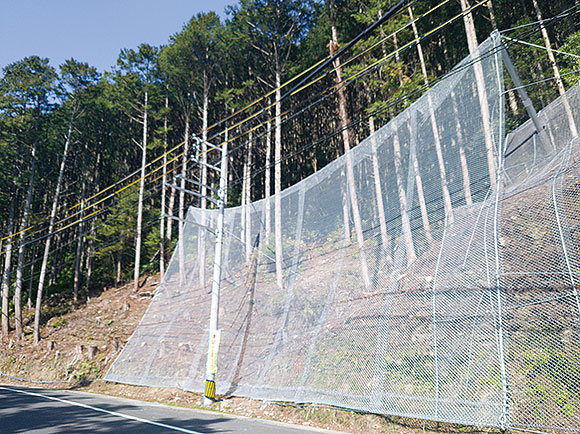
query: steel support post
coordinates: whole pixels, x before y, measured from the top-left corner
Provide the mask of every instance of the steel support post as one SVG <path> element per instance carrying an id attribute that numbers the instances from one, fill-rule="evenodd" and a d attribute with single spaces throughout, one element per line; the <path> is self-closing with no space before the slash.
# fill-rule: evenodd
<path id="1" fill-rule="evenodd" d="M 507 363 L 508 356 L 506 352 L 504 320 L 504 294 L 502 288 L 502 257 L 500 237 L 501 230 L 500 223 L 500 209 L 502 204 L 504 164 L 505 160 L 505 115 L 504 111 L 505 103 L 505 92 L 499 94 L 499 117 L 500 121 L 499 130 L 498 159 L 497 176 L 495 196 L 494 217 L 493 227 L 494 231 L 495 276 L 496 292 L 497 314 L 496 318 L 498 359 L 501 379 L 502 405 L 502 412 L 499 418 L 499 428 L 504 432 L 510 424 L 510 416 Z M 494 54 L 498 84 L 501 88 L 503 78 L 500 72 L 502 60 L 518 89 L 521 97 L 540 137 L 546 146 L 548 142 L 544 141 L 545 132 L 538 118 L 535 110 L 510 59 L 499 32 L 495 31 L 492 36 L 495 42 L 496 47 L 501 46 L 501 61 L 498 52 Z"/>
<path id="2" fill-rule="evenodd" d="M 507 71 L 511 78 L 528 114 L 537 132 L 541 142 L 544 144 L 546 153 L 548 150 L 548 145 L 550 142 L 545 131 L 545 127 L 541 122 L 525 88 L 510 58 L 502 38 L 497 30 L 492 33 L 492 37 L 499 38 L 499 42 L 501 46 L 502 59 Z"/>

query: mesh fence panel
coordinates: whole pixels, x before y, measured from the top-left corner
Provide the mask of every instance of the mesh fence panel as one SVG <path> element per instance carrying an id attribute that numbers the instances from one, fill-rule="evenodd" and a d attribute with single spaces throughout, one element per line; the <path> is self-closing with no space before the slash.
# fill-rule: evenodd
<path id="1" fill-rule="evenodd" d="M 469 56 L 419 100 L 343 157 L 277 196 L 226 210 L 220 310 L 221 345 L 218 359 L 217 392 L 268 400 L 322 403 L 371 412 L 485 426 L 580 430 L 580 358 L 578 280 L 580 239 L 578 150 L 565 108 L 579 121 L 579 88 L 570 89 L 568 106 L 558 99 L 539 114 L 547 132 L 537 135 L 528 121 L 504 139 L 503 69 L 496 39 L 488 39 L 479 48 L 481 58 L 475 63 Z M 190 208 L 184 230 L 165 276 L 144 318 L 105 377 L 111 381 L 203 391 L 217 211 Z M 281 216 L 282 286 L 277 285 L 275 236 L 277 207 Z M 265 222 L 267 207 L 272 221 Z"/>

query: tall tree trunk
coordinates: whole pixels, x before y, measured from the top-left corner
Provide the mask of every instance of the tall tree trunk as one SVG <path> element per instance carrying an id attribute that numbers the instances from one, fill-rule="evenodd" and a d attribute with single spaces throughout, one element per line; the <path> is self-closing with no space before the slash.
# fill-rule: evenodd
<path id="1" fill-rule="evenodd" d="M 377 146 L 377 139 L 375 136 L 375 130 L 374 116 L 369 116 L 369 128 L 372 154 L 373 176 L 377 213 L 379 224 L 383 252 L 386 254 L 386 259 L 389 264 L 393 263 L 390 251 L 390 243 L 387 229 L 385 211 L 385 207 L 383 199 L 383 192 L 379 164 Z M 367 102 L 370 107 L 371 101 L 370 90 L 367 83 L 365 86 L 365 92 L 367 96 Z"/>
<path id="2" fill-rule="evenodd" d="M 73 302 L 76 306 L 78 302 L 78 296 L 81 283 L 81 277 L 82 255 L 84 245 L 85 229 L 84 215 L 85 209 L 86 179 L 86 175 L 83 178 L 81 195 L 80 210 L 79 214 L 81 221 L 79 225 L 79 230 L 75 255 L 73 285 Z M 86 170 L 86 165 L 83 163 L 83 174 Z"/>
<path id="3" fill-rule="evenodd" d="M 141 254 L 142 234 L 143 199 L 145 178 L 147 144 L 148 110 L 148 92 L 145 91 L 144 99 L 143 126 L 142 151 L 142 159 L 139 188 L 139 198 L 138 203 L 136 244 L 135 253 L 134 282 L 134 290 L 138 292 L 139 286 L 139 278 Z"/>
<path id="4" fill-rule="evenodd" d="M 498 27 L 494 9 L 492 0 L 488 0 L 486 4 L 490 16 L 490 20 L 492 24 L 492 28 L 495 30 L 498 30 Z M 516 115 L 517 113 L 517 102 L 516 98 L 515 93 L 511 88 L 508 92 L 508 96 L 509 106 L 513 114 Z"/>
<path id="5" fill-rule="evenodd" d="M 345 187 L 345 189 L 342 193 L 342 199 L 343 219 L 344 233 L 345 241 L 346 245 L 350 245 L 352 241 L 351 230 L 350 215 L 348 194 Z M 341 177 L 344 178 L 347 176 L 344 168 L 341 172 Z M 341 181 L 341 185 L 347 185 L 347 183 Z"/>
<path id="6" fill-rule="evenodd" d="M 27 304 L 27 308 L 30 309 L 32 306 L 32 297 L 34 281 L 34 273 L 36 261 L 37 251 L 37 246 L 36 242 L 33 246 L 32 251 L 30 262 L 30 272 L 28 290 Z"/>
<path id="7" fill-rule="evenodd" d="M 446 176 L 445 161 L 444 161 L 440 137 L 438 125 L 434 110 L 431 93 L 427 93 L 431 127 L 434 139 L 435 148 L 438 161 L 439 171 L 441 182 L 443 200 L 445 212 L 449 223 L 453 223 L 454 220 L 452 207 Z M 424 56 L 421 43 L 416 44 L 425 86 L 429 88 L 429 83 Z M 413 20 L 413 15 L 412 8 L 408 7 L 409 14 L 411 19 L 412 27 L 415 37 L 418 41 L 419 36 L 415 22 Z"/>
<path id="8" fill-rule="evenodd" d="M 55 250 L 53 248 L 54 254 L 51 262 L 50 271 L 50 275 L 48 279 L 48 286 L 50 287 L 54 285 L 56 281 L 58 266 L 60 262 L 61 252 L 59 248 L 58 248 L 60 240 L 61 234 L 57 233 L 54 237 Z"/>
<path id="9" fill-rule="evenodd" d="M 160 255 L 160 278 L 162 281 L 165 273 L 165 224 L 166 218 L 164 215 L 166 211 L 166 189 L 165 185 L 167 181 L 167 137 L 168 129 L 167 122 L 168 100 L 168 95 L 166 92 L 165 99 L 165 108 L 163 128 L 163 156 L 162 183 L 161 196 L 160 238 L 160 243 L 159 247 Z"/>
<path id="10" fill-rule="evenodd" d="M 423 226 L 426 238 L 429 244 L 433 243 L 433 238 L 426 205 L 420 169 L 416 153 L 412 153 L 411 157 L 413 161 L 418 200 L 419 202 Z M 397 63 L 401 64 L 400 53 L 398 47 L 397 35 L 394 33 L 393 38 L 395 50 L 395 54 Z M 404 83 L 402 74 L 399 69 L 398 77 L 399 77 L 399 85 L 403 86 Z M 412 136 L 418 132 L 412 130 L 411 124 L 409 124 L 409 134 Z M 395 139 L 399 142 L 398 132 L 396 130 L 393 134 L 397 136 Z M 391 118 L 395 117 L 394 112 L 391 113 Z"/>
<path id="11" fill-rule="evenodd" d="M 265 203 L 265 226 L 266 240 L 271 231 L 271 205 L 270 201 L 271 191 L 271 121 L 268 119 L 267 124 L 266 140 L 265 173 L 265 185 L 264 189 Z"/>
<path id="12" fill-rule="evenodd" d="M 576 123 L 574 119 L 569 100 L 566 95 L 566 92 L 556 60 L 552 49 L 552 45 L 540 11 L 539 5 L 537 0 L 532 0 L 538 21 L 540 22 L 540 26 L 541 32 L 548 55 L 548 57 L 552 66 L 559 93 L 562 97 L 562 101 L 565 109 L 569 124 L 569 128 L 573 137 L 577 137 L 578 133 Z"/>
<path id="13" fill-rule="evenodd" d="M 244 210 L 245 216 L 245 241 L 246 261 L 250 263 L 253 248 L 252 244 L 251 231 L 252 224 L 251 217 L 251 194 L 252 190 L 251 183 L 251 177 L 253 138 L 253 132 L 250 130 L 247 151 L 245 173 L 246 180 L 245 181 L 245 196 L 246 206 Z"/>
<path id="14" fill-rule="evenodd" d="M 462 172 L 464 192 L 466 203 L 469 207 L 472 203 L 471 186 L 467 160 L 465 152 L 464 141 L 460 119 L 457 98 L 454 90 L 451 90 L 450 94 L 453 108 L 457 137 L 457 143 L 454 138 L 452 141 L 453 145 L 457 144 L 459 149 L 460 163 Z M 446 50 L 444 52 L 445 60 L 447 64 L 451 63 Z M 513 109 L 515 115 L 517 112 L 517 104 Z M 513 97 L 515 102 L 515 96 L 512 91 L 510 91 Z M 446 43 L 445 38 L 442 37 L 444 45 Z M 491 0 L 487 3 L 491 6 Z"/>
<path id="15" fill-rule="evenodd" d="M 15 334 L 17 340 L 21 340 L 23 336 L 22 309 L 21 305 L 22 301 L 23 274 L 24 266 L 24 247 L 25 231 L 28 225 L 34 185 L 36 165 L 36 158 L 37 142 L 35 141 L 32 147 L 31 158 L 31 165 L 28 189 L 21 221 L 20 229 L 18 253 L 15 284 L 14 297 L 15 325 Z"/>
<path id="16" fill-rule="evenodd" d="M 276 96 L 275 111 L 275 135 L 274 188 L 275 196 L 274 200 L 275 204 L 275 239 L 276 261 L 276 278 L 278 286 L 281 288 L 283 287 L 283 267 L 282 234 L 281 199 L 281 158 L 282 136 L 281 113 L 281 74 L 278 62 L 277 61 L 275 75 L 276 85 L 275 98 Z"/>
<path id="17" fill-rule="evenodd" d="M 415 175 L 415 179 L 418 199 L 420 207 L 422 222 L 426 238 L 429 244 L 430 244 L 434 241 L 433 238 L 427 210 L 422 181 L 418 159 L 415 152 L 411 156 Z M 413 130 L 409 123 L 409 130 L 411 135 L 418 133 Z M 398 142 L 398 135 L 399 134 L 395 133 L 396 139 Z"/>
<path id="18" fill-rule="evenodd" d="M 361 274 L 364 284 L 367 289 L 371 287 L 371 283 L 366 256 L 364 249 L 364 238 L 356 187 L 352 157 L 350 153 L 351 145 L 351 139 L 350 122 L 347 109 L 347 103 L 345 90 L 342 84 L 342 70 L 339 57 L 334 62 L 334 66 L 336 74 L 336 80 L 338 87 L 339 116 L 341 121 L 342 136 L 346 161 L 346 173 L 350 199 L 361 265 Z M 332 1 L 330 6 L 331 14 L 331 21 L 332 39 L 329 44 L 330 54 L 332 57 L 338 47 L 338 38 L 334 16 L 334 5 Z"/>
<path id="19" fill-rule="evenodd" d="M 90 238 L 88 243 L 87 254 L 87 258 L 85 290 L 88 298 L 90 287 L 92 275 L 92 268 L 94 256 L 94 239 L 96 232 L 94 221 L 94 218 L 91 223 L 91 228 L 89 232 Z"/>
<path id="20" fill-rule="evenodd" d="M 248 160 L 247 153 L 243 160 L 242 177 L 241 200 L 241 229 L 240 240 L 245 244 L 247 229 L 247 214 L 245 211 L 247 203 L 246 197 L 248 176 L 247 178 L 248 166 Z"/>
<path id="21" fill-rule="evenodd" d="M 402 229 L 405 245 L 407 258 L 407 262 L 409 266 L 417 259 L 413 242 L 412 234 L 408 212 L 408 207 L 405 189 L 403 181 L 402 164 L 402 158 L 398 134 L 393 136 L 394 162 L 397 186 L 400 205 Z"/>
<path id="22" fill-rule="evenodd" d="M 87 258 L 85 290 L 87 295 L 87 300 L 88 300 L 91 281 L 92 273 L 92 268 L 94 256 L 94 248 L 96 232 L 95 223 L 95 219 L 92 219 L 90 228 L 89 233 L 90 238 L 89 238 L 87 250 Z M 91 183 L 98 192 L 99 188 L 99 171 L 101 159 L 101 152 L 98 152 L 97 154 L 95 166 L 96 170 L 91 178 Z"/>
<path id="23" fill-rule="evenodd" d="M 1 309 L 2 319 L 1 324 L 3 337 L 8 337 L 9 329 L 9 300 L 10 278 L 10 274 L 12 254 L 12 250 L 14 226 L 14 211 L 16 199 L 16 194 L 14 194 L 10 204 L 10 209 L 8 225 L 8 232 L 10 237 L 7 245 L 5 248 L 4 269 L 2 279 L 2 298 L 1 303 L 2 311 Z"/>
<path id="24" fill-rule="evenodd" d="M 176 189 L 170 189 L 170 193 L 168 207 L 168 214 L 173 216 L 174 212 L 176 193 Z M 166 222 L 167 227 L 166 232 L 166 238 L 168 243 L 172 240 L 173 219 L 168 218 Z M 172 179 L 173 186 L 177 184 L 177 178 L 175 172 L 174 173 Z"/>
<path id="25" fill-rule="evenodd" d="M 45 247 L 42 261 L 36 298 L 35 316 L 34 323 L 34 345 L 38 344 L 40 337 L 39 333 L 41 309 L 42 299 L 45 279 L 50 251 L 51 242 L 60 195 L 69 149 L 72 133 L 75 112 L 74 109 L 69 120 L 69 124 L 58 177 L 55 193 L 53 200 L 49 223 L 48 234 L 45 243 Z"/>
<path id="26" fill-rule="evenodd" d="M 496 151 L 491 129 L 491 119 L 483 70 L 482 66 L 480 62 L 475 62 L 473 66 L 476 79 L 476 85 L 480 106 L 480 114 L 481 112 L 489 175 L 490 177 L 490 185 L 492 190 L 496 191 L 496 172 L 497 168 Z M 461 8 L 464 13 L 463 19 L 466 33 L 469 51 L 472 58 L 476 59 L 479 55 L 478 45 L 472 12 L 465 13 L 469 8 L 466 0 L 460 0 Z"/>
<path id="27" fill-rule="evenodd" d="M 459 112 L 455 93 L 452 89 L 451 93 L 451 97 L 455 120 L 458 146 L 459 150 L 460 163 L 462 172 L 463 182 L 463 187 L 466 203 L 468 206 L 472 205 L 471 186 L 470 178 L 468 169 L 468 165 L 466 155 L 464 147 L 464 140 L 459 116 Z"/>
<path id="28" fill-rule="evenodd" d="M 119 287 L 121 283 L 122 273 L 122 254 L 123 253 L 119 252 L 117 257 L 116 264 L 116 274 L 115 279 L 116 287 Z"/>
<path id="29" fill-rule="evenodd" d="M 181 175 L 179 197 L 178 223 L 179 233 L 178 247 L 179 269 L 180 284 L 184 284 L 185 270 L 185 256 L 184 241 L 183 237 L 184 233 L 185 205 L 185 179 L 187 176 L 187 165 L 189 150 L 189 115 L 186 115 L 184 137 L 184 142 L 183 161 Z"/>

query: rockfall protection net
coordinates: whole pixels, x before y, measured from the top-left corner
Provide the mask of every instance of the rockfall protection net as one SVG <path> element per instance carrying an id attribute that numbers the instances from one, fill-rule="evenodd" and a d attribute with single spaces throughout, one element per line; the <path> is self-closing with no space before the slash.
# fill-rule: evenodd
<path id="1" fill-rule="evenodd" d="M 216 378 L 217 394 L 232 394 L 267 400 L 321 403 L 371 412 L 483 426 L 580 430 L 580 306 L 578 293 L 580 233 L 580 143 L 575 140 L 571 117 L 580 122 L 580 90 L 576 87 L 539 113 L 547 128 L 537 135 L 530 121 L 506 136 L 504 129 L 504 76 L 497 36 L 482 43 L 478 61 L 467 58 L 415 103 L 343 157 L 278 195 L 246 206 L 226 209 L 220 317 L 221 340 Z M 203 392 L 217 211 L 189 208 L 185 228 L 165 276 L 145 316 L 106 376 L 106 380 Z M 277 284 L 275 231 L 277 207 L 281 216 L 282 288 Z"/>

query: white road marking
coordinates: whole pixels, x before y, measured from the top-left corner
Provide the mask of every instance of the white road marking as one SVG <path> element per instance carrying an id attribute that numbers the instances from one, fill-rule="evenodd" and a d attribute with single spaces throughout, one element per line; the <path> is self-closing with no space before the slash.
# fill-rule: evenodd
<path id="1" fill-rule="evenodd" d="M 0 389 L 43 398 L 60 402 L 81 407 L 95 411 L 139 422 L 157 426 L 189 434 L 203 434 L 202 432 L 194 431 L 183 428 L 149 420 L 104 409 L 64 399 L 21 390 L 0 386 Z"/>

